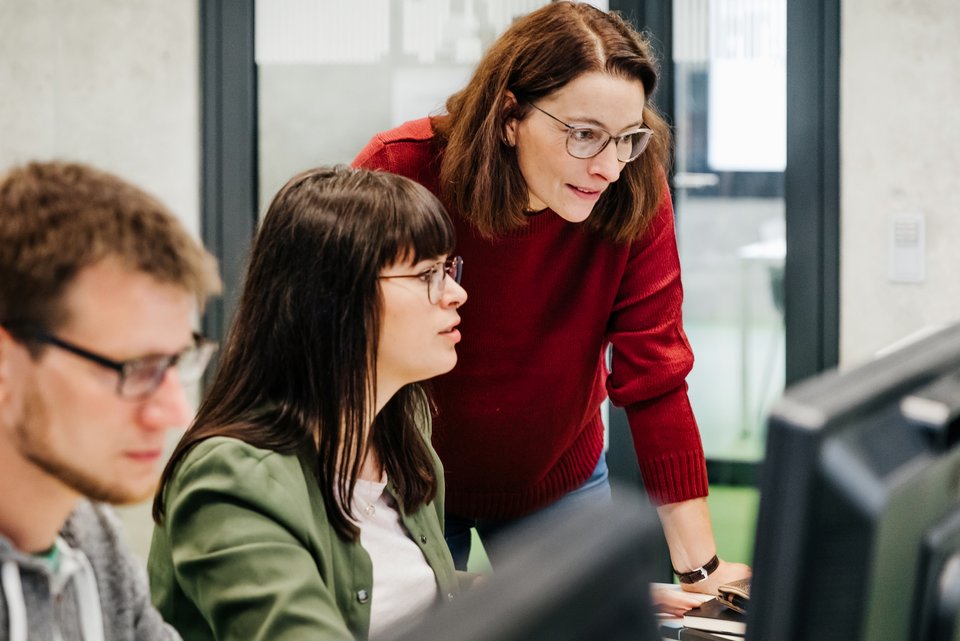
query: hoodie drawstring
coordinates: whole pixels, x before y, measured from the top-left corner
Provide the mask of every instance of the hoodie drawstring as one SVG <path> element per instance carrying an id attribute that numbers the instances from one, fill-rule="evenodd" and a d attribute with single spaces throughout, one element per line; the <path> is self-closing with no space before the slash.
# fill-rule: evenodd
<path id="1" fill-rule="evenodd" d="M 27 641 L 27 618 L 18 565 L 12 561 L 5 561 L 1 569 L 3 591 L 7 604 L 9 624 L 8 628 L 10 641 Z"/>
<path id="2" fill-rule="evenodd" d="M 82 631 L 84 641 L 104 641 L 104 633 L 100 597 L 95 575 L 89 560 L 82 551 L 76 550 L 76 559 L 80 568 L 75 576 Z"/>
<path id="3" fill-rule="evenodd" d="M 79 627 L 84 641 L 105 641 L 103 619 L 99 591 L 94 571 L 86 555 L 80 550 L 71 548 L 63 539 L 58 537 L 55 544 L 61 555 L 59 566 L 51 578 L 51 588 L 54 593 L 59 593 L 65 589 L 66 582 L 73 581 L 76 595 L 79 614 Z M 0 578 L 7 605 L 9 624 L 9 641 L 27 641 L 27 616 L 19 566 L 15 561 L 3 561 L 0 571 Z"/>
<path id="4" fill-rule="evenodd" d="M 56 544 L 61 556 L 56 592 L 66 589 L 64 583 L 73 580 L 79 613 L 79 623 L 83 641 L 104 641 L 103 621 L 99 591 L 96 580 L 96 576 L 88 559 L 81 550 L 72 548 L 63 538 L 57 537 Z"/>

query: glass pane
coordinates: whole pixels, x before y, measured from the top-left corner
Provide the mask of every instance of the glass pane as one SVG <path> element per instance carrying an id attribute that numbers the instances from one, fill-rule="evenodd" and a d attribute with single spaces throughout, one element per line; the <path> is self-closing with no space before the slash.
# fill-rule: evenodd
<path id="1" fill-rule="evenodd" d="M 484 50 L 517 17 L 546 4 L 546 0 L 298 0 L 271 0 L 256 3 L 256 61 L 258 66 L 259 104 L 260 212 L 265 210 L 269 200 L 289 177 L 302 170 L 324 164 L 349 163 L 374 134 L 407 121 L 442 111 L 446 97 L 464 86 Z"/>
<path id="2" fill-rule="evenodd" d="M 756 460 L 762 455 L 764 417 L 771 401 L 782 391 L 784 380 L 783 271 L 785 251 L 783 176 L 786 154 L 786 0 L 673 0 L 676 125 L 675 207 L 685 293 L 684 322 L 697 359 L 689 381 L 691 402 L 697 415 L 707 456 L 714 459 Z"/>

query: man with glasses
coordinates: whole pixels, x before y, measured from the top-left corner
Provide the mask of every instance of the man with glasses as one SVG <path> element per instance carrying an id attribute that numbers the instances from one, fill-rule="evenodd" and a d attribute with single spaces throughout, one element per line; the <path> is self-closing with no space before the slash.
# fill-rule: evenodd
<path id="1" fill-rule="evenodd" d="M 121 544 L 116 520 L 106 505 L 142 501 L 154 492 L 168 429 L 185 427 L 192 417 L 183 386 L 200 378 L 214 347 L 191 330 L 206 297 L 220 290 L 214 260 L 158 201 L 119 178 L 76 163 L 35 163 L 10 170 L 0 181 L 0 521 L 0 638 L 21 641 L 28 639 L 143 640 L 178 638 L 151 606 L 143 571 Z"/>

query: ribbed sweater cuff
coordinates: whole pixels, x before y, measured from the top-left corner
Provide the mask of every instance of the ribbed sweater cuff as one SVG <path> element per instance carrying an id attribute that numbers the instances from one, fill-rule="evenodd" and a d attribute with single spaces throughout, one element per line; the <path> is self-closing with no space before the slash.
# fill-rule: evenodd
<path id="1" fill-rule="evenodd" d="M 708 494 L 708 486 L 705 460 L 701 449 L 691 451 L 672 452 L 659 457 L 640 461 L 640 469 L 648 495 L 654 504 L 659 505 L 703 497 Z"/>

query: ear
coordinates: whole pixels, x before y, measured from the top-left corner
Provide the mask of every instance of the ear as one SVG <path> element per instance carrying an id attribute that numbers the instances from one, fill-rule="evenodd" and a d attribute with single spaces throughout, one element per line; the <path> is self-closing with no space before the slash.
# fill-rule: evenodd
<path id="1" fill-rule="evenodd" d="M 503 127 L 502 140 L 508 146 L 513 148 L 516 144 L 516 130 L 519 122 L 517 118 L 511 114 L 515 113 L 518 102 L 512 91 L 506 90 L 500 107 L 505 115 Z"/>
<path id="2" fill-rule="evenodd" d="M 0 326 L 0 406 L 10 394 L 10 378 L 12 374 L 12 362 L 14 343 L 13 338 L 3 326 Z"/>
<path id="3" fill-rule="evenodd" d="M 26 348 L 4 327 L 0 325 L 0 410 L 7 403 L 16 390 L 22 386 L 23 370 L 24 364 L 32 360 Z"/>

